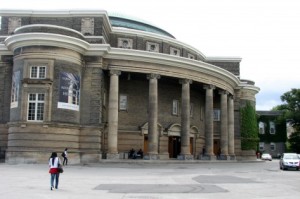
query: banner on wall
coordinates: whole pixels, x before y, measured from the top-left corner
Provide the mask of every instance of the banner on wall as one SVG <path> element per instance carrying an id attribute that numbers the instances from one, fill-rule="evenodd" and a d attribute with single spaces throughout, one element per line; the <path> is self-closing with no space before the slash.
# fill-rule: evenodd
<path id="1" fill-rule="evenodd" d="M 13 73 L 12 82 L 11 97 L 11 101 L 10 108 L 17 108 L 18 106 L 19 89 L 20 85 L 20 71 L 16 71 Z"/>
<path id="2" fill-rule="evenodd" d="M 59 95 L 58 108 L 79 111 L 80 89 L 80 79 L 79 75 L 74 74 L 66 72 L 62 72 L 61 71 L 60 76 Z"/>

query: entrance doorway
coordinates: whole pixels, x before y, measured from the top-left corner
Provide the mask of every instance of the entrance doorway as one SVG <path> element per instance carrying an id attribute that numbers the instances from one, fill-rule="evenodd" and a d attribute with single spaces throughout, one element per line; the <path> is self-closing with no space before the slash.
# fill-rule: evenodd
<path id="1" fill-rule="evenodd" d="M 214 153 L 218 158 L 220 154 L 220 139 L 215 139 L 214 142 Z"/>
<path id="2" fill-rule="evenodd" d="M 169 158 L 178 158 L 176 157 L 180 154 L 181 150 L 181 140 L 179 136 L 170 136 L 169 139 L 168 146 Z"/>
<path id="3" fill-rule="evenodd" d="M 148 153 L 148 135 L 144 135 L 144 149 L 143 153 L 146 154 Z"/>

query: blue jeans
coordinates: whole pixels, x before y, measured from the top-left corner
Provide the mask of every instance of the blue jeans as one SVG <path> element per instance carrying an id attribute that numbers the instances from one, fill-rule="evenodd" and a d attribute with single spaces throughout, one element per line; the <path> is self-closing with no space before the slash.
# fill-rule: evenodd
<path id="1" fill-rule="evenodd" d="M 55 181 L 55 188 L 57 189 L 58 188 L 59 178 L 59 173 L 55 173 L 57 174 L 51 174 L 51 179 L 50 183 L 51 187 L 54 187 L 54 179 Z"/>

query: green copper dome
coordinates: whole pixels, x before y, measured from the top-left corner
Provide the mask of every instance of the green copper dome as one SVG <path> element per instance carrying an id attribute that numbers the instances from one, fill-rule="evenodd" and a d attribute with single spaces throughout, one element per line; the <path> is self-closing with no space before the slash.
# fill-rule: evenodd
<path id="1" fill-rule="evenodd" d="M 173 38 L 175 38 L 175 37 L 166 31 L 155 26 L 151 24 L 140 19 L 135 18 L 120 14 L 116 13 L 108 13 L 110 22 L 113 27 L 121 27 L 125 28 L 138 30 L 148 32 L 154 33 L 166 36 Z"/>

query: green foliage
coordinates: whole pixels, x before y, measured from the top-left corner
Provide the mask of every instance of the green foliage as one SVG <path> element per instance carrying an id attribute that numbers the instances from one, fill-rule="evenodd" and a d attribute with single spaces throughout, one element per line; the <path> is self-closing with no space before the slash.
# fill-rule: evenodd
<path id="1" fill-rule="evenodd" d="M 300 89 L 293 89 L 290 91 L 285 93 L 281 96 L 281 100 L 285 103 L 276 107 L 279 111 L 280 110 L 284 111 L 284 118 L 289 121 L 290 121 L 290 123 L 296 131 L 300 131 Z"/>
<path id="2" fill-rule="evenodd" d="M 284 114 L 282 118 L 289 122 L 291 126 L 295 129 L 296 133 L 293 133 L 289 139 L 288 140 L 289 151 L 296 152 L 300 153 L 299 149 L 300 145 L 300 94 L 300 89 L 295 89 L 295 88 L 285 93 L 281 96 L 281 100 L 285 103 L 276 107 L 274 107 L 278 110 L 283 110 Z"/>
<path id="3" fill-rule="evenodd" d="M 300 144 L 299 146 L 300 140 L 300 132 L 295 132 L 291 134 L 289 140 L 288 138 L 289 145 L 289 149 L 291 152 L 300 153 Z"/>
<path id="4" fill-rule="evenodd" d="M 251 102 L 247 102 L 245 107 L 241 109 L 241 144 L 242 150 L 255 150 L 257 149 L 257 145 L 259 141 L 258 134 L 258 128 L 256 114 L 255 108 L 249 103 Z"/>

